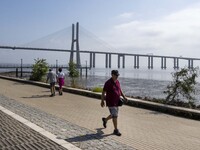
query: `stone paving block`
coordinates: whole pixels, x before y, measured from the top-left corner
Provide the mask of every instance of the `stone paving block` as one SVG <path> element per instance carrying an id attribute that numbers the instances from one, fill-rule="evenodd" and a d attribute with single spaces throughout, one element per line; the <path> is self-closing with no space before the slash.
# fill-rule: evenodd
<path id="1" fill-rule="evenodd" d="M 0 116 L 1 120 L 0 125 L 2 127 L 0 131 L 0 149 L 3 150 L 16 150 L 20 149 L 25 150 L 25 149 L 30 150 L 36 150 L 49 149 L 64 150 L 65 148 L 61 146 L 47 138 L 46 138 L 37 132 L 33 130 L 27 126 L 18 121 L 6 114 L 2 111 L 0 111 Z M 13 113 L 8 113 L 11 114 Z"/>

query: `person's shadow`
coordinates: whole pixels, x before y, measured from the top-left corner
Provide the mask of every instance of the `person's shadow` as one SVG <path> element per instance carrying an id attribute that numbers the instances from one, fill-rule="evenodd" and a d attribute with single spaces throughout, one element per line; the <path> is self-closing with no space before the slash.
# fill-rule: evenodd
<path id="1" fill-rule="evenodd" d="M 24 97 L 21 98 L 30 98 L 28 99 L 33 98 L 49 98 L 50 96 L 50 94 L 45 94 L 41 95 L 35 95 Z M 41 91 L 41 92 L 46 93 L 50 93 L 49 89 L 48 92 L 46 89 L 45 91 Z"/>
<path id="2" fill-rule="evenodd" d="M 51 96 L 49 95 L 31 95 L 33 96 L 25 97 L 21 97 L 24 98 L 49 98 Z"/>
<path id="3" fill-rule="evenodd" d="M 98 128 L 96 129 L 97 131 L 98 132 L 84 135 L 82 135 L 76 137 L 64 139 L 68 142 L 81 142 L 85 141 L 98 139 L 98 140 L 108 136 L 112 135 L 114 134 L 103 134 L 105 133 L 101 130 L 105 128 Z"/>

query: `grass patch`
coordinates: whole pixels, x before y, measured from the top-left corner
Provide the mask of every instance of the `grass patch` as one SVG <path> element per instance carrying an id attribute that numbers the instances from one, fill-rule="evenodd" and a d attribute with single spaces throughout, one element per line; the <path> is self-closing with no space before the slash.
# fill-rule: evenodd
<path id="1" fill-rule="evenodd" d="M 93 89 L 92 87 L 92 92 L 97 92 L 101 93 L 103 90 L 103 88 L 99 87 L 94 87 Z"/>

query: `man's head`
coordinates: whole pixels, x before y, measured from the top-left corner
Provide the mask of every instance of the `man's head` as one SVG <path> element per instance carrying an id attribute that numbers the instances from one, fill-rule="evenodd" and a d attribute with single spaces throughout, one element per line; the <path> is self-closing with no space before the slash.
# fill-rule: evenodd
<path id="1" fill-rule="evenodd" d="M 119 70 L 112 70 L 111 73 L 112 75 L 119 76 L 120 75 L 118 71 Z"/>
<path id="2" fill-rule="evenodd" d="M 52 71 L 51 67 L 50 69 L 49 67 L 49 71 Z"/>
<path id="3" fill-rule="evenodd" d="M 113 79 L 118 79 L 116 78 L 120 75 L 118 71 L 119 70 L 112 70 L 111 73 Z"/>
<path id="4" fill-rule="evenodd" d="M 62 68 L 59 68 L 59 72 L 62 72 Z"/>

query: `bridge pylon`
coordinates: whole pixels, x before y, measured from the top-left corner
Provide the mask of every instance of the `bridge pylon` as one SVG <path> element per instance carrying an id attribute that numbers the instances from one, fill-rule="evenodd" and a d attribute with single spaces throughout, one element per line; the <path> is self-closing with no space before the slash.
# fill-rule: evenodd
<path id="1" fill-rule="evenodd" d="M 76 26 L 76 38 L 75 35 L 75 26 L 76 25 L 72 24 L 72 41 L 71 45 L 70 60 L 68 61 L 73 62 L 74 62 L 74 52 L 76 52 L 76 64 L 78 68 L 81 67 L 80 55 L 79 48 L 79 24 L 77 21 Z M 76 48 L 76 49 L 73 48 L 77 47 Z"/>

